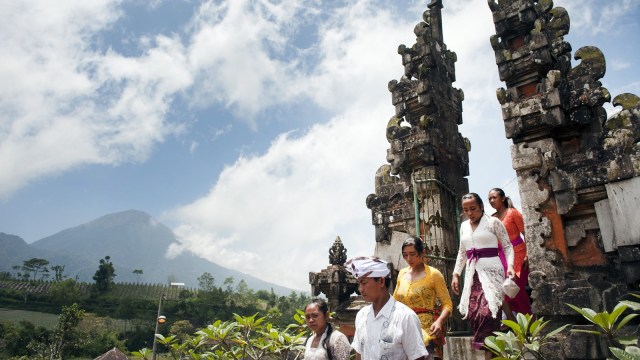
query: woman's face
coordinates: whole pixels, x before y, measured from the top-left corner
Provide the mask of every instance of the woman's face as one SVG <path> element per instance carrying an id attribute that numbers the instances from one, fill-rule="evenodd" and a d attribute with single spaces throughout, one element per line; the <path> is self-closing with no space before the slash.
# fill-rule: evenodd
<path id="1" fill-rule="evenodd" d="M 327 323 L 326 315 L 322 313 L 317 304 L 309 304 L 305 310 L 305 322 L 308 327 L 317 334 L 321 334 L 323 333 Z"/>
<path id="2" fill-rule="evenodd" d="M 477 222 L 481 219 L 483 209 L 478 203 L 474 197 L 469 199 L 464 199 L 462 202 L 462 208 L 463 212 L 468 219 L 473 223 Z"/>
<path id="3" fill-rule="evenodd" d="M 504 202 L 505 198 L 502 196 L 496 191 L 492 191 L 489 193 L 488 200 L 489 202 L 492 207 L 497 210 L 501 210 L 504 206 Z"/>
<path id="4" fill-rule="evenodd" d="M 402 255 L 404 259 L 410 267 L 414 267 L 419 264 L 423 262 L 423 259 L 422 254 L 417 251 L 414 245 L 408 245 L 402 248 Z"/>

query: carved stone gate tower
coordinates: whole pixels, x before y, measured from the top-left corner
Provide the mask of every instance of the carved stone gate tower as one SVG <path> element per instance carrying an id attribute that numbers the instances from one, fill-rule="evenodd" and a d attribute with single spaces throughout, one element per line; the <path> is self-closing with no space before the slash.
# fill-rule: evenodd
<path id="1" fill-rule="evenodd" d="M 456 54 L 448 49 L 443 40 L 441 11 L 442 0 L 432 0 L 423 16 L 423 21 L 415 26 L 416 43 L 409 47 L 401 44 L 398 49 L 404 68 L 404 75 L 399 81 L 393 80 L 388 85 L 395 111 L 388 123 L 386 133 L 390 146 L 387 152 L 387 163 L 378 169 L 375 179 L 375 193 L 368 196 L 366 200 L 367 207 L 372 210 L 372 222 L 375 227 L 376 239 L 375 255 L 392 263 L 396 270 L 407 265 L 401 257 L 401 244 L 410 235 L 420 236 L 425 242 L 431 266 L 438 268 L 449 283 L 458 249 L 459 198 L 468 191 L 468 159 L 469 143 L 458 131 L 458 125 L 462 124 L 462 103 L 464 96 L 461 90 L 454 88 Z M 457 318 L 450 326 L 450 330 L 457 330 L 465 325 Z"/>
<path id="2" fill-rule="evenodd" d="M 376 255 L 388 261 L 396 271 L 406 265 L 401 255 L 401 244 L 410 235 L 417 235 L 424 239 L 431 265 L 439 269 L 449 284 L 458 248 L 458 228 L 460 220 L 459 198 L 468 191 L 468 152 L 471 144 L 458 132 L 458 125 L 462 124 L 462 103 L 464 96 L 461 90 L 454 88 L 456 54 L 448 49 L 443 40 L 441 10 L 443 0 L 432 0 L 423 16 L 423 21 L 415 26 L 416 43 L 409 47 L 401 44 L 398 49 L 404 68 L 404 74 L 400 80 L 391 80 L 388 86 L 396 112 L 387 123 L 386 134 L 390 146 L 387 152 L 387 164 L 381 166 L 375 174 L 375 192 L 367 197 L 366 204 L 372 213 L 372 222 L 375 227 Z M 313 296 L 323 292 L 336 311 L 335 320 L 342 326 L 341 330 L 348 335 L 352 334 L 354 314 L 360 303 L 349 295 L 357 290 L 357 282 L 343 267 L 344 260 L 337 262 L 332 254 L 330 266 L 318 273 L 310 273 L 310 282 Z M 448 329 L 454 331 L 465 328 L 465 323 L 457 317 L 450 321 Z M 336 239 L 331 254 L 344 251 L 340 239 Z"/>
<path id="3" fill-rule="evenodd" d="M 507 87 L 497 90 L 498 101 L 501 105 L 506 134 L 514 142 L 511 149 L 512 163 L 517 175 L 525 222 L 526 240 L 531 270 L 529 280 L 532 291 L 534 313 L 561 324 L 576 323 L 576 314 L 566 303 L 601 311 L 610 310 L 629 291 L 637 291 L 640 278 L 640 224 L 637 213 L 640 196 L 640 99 L 631 93 L 614 97 L 613 104 L 623 109 L 608 119 L 603 104 L 611 100 L 610 94 L 598 81 L 605 75 L 605 58 L 597 47 L 581 47 L 573 56 L 581 62 L 573 68 L 571 64 L 571 45 L 562 38 L 569 32 L 569 15 L 563 7 L 553 7 L 552 0 L 489 0 L 497 34 L 491 38 L 500 77 Z M 595 336 L 577 333 L 564 333 L 566 337 L 548 349 L 548 359 L 604 359 L 607 349 Z"/>

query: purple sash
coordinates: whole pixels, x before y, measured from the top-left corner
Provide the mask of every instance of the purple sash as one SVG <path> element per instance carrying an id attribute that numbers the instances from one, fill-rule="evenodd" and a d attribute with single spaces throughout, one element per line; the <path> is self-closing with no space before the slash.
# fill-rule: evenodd
<path id="1" fill-rule="evenodd" d="M 475 259 L 476 260 L 480 258 L 493 257 L 498 256 L 499 250 L 498 252 L 498 248 L 483 248 L 479 249 L 473 248 L 471 249 L 466 251 L 466 254 L 469 262 L 470 262 Z"/>
<path id="2" fill-rule="evenodd" d="M 524 243 L 524 242 L 521 236 L 519 234 L 518 237 L 516 239 L 512 240 L 511 241 L 512 246 L 514 246 Z"/>

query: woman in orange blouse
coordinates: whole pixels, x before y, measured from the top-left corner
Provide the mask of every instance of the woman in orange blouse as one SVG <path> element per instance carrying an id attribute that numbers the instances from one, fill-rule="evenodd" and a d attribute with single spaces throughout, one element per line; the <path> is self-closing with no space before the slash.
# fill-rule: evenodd
<path id="1" fill-rule="evenodd" d="M 531 303 L 525 288 L 528 282 L 528 277 L 529 273 L 528 264 L 527 249 L 523 239 L 524 233 L 524 223 L 522 215 L 518 210 L 514 208 L 509 197 L 507 197 L 502 189 L 498 188 L 494 188 L 490 190 L 488 198 L 490 205 L 497 211 L 492 215 L 501 220 L 505 227 L 509 236 L 514 252 L 514 268 L 516 276 L 515 281 L 518 285 L 520 290 L 514 299 L 504 296 L 512 312 L 527 314 L 532 314 Z M 511 318 L 510 314 L 506 315 Z"/>
<path id="2" fill-rule="evenodd" d="M 442 348 L 444 344 L 445 328 L 445 322 L 452 312 L 452 302 L 442 274 L 439 270 L 425 264 L 425 253 L 423 241 L 419 237 L 413 236 L 404 241 L 402 248 L 402 255 L 409 266 L 400 270 L 393 295 L 394 299 L 405 304 L 416 312 L 420 320 L 424 340 L 430 354 L 434 354 L 435 358 L 442 358 Z M 437 299 L 440 305 L 436 305 Z"/>

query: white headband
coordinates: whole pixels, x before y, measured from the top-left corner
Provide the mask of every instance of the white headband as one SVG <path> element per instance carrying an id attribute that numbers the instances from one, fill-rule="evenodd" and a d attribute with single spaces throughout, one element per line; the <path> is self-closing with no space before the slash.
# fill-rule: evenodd
<path id="1" fill-rule="evenodd" d="M 376 257 L 366 257 L 358 257 L 348 260 L 345 264 L 346 269 L 354 275 L 358 279 L 365 277 L 374 277 L 372 278 L 381 277 L 389 277 L 390 271 L 388 267 L 386 262 Z"/>

